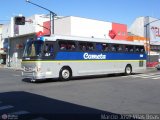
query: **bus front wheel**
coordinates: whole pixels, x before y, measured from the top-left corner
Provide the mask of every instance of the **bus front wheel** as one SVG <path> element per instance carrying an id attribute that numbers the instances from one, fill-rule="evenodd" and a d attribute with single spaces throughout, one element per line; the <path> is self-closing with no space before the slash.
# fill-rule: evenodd
<path id="1" fill-rule="evenodd" d="M 70 79 L 72 75 L 71 70 L 71 69 L 67 67 L 63 67 L 60 71 L 59 75 L 59 79 L 63 81 L 66 81 Z"/>
<path id="2" fill-rule="evenodd" d="M 127 65 L 125 69 L 125 75 L 130 75 L 132 73 L 132 69 L 131 65 Z"/>

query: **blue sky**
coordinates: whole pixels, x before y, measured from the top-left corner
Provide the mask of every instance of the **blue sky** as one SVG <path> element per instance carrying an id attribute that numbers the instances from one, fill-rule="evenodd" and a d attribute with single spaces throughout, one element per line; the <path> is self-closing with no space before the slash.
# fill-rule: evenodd
<path id="1" fill-rule="evenodd" d="M 57 15 L 64 16 L 75 16 L 94 19 L 99 20 L 113 22 L 127 24 L 129 27 L 135 19 L 136 18 L 142 16 L 151 16 L 156 18 L 160 18 L 160 9 L 159 4 L 160 6 L 160 0 L 30 0 L 30 1 L 40 5 L 49 9 L 56 13 Z M 10 20 L 10 17 L 16 16 L 19 14 L 21 14 L 28 17 L 34 14 L 48 14 L 48 12 L 31 4 L 28 3 L 24 0 L 1 0 L 0 15 L 0 23 L 5 23 L 7 22 L 2 20 Z"/>

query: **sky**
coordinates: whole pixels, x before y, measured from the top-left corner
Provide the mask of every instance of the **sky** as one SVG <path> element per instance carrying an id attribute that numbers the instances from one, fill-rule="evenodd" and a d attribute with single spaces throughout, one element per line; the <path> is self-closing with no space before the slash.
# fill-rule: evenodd
<path id="1" fill-rule="evenodd" d="M 160 9 L 159 4 L 160 6 L 160 0 L 29 0 L 32 2 L 42 6 L 52 11 L 58 15 L 59 16 L 74 16 L 81 17 L 98 20 L 104 21 L 111 22 L 126 24 L 129 26 L 132 24 L 137 17 L 145 16 L 149 16 L 154 17 L 160 19 Z M 10 18 L 16 16 L 20 14 L 27 17 L 31 16 L 35 14 L 49 14 L 49 12 L 45 10 L 26 2 L 26 0 L 0 0 L 1 1 L 0 14 L 0 24 L 4 24 L 8 22 L 9 22 Z"/>

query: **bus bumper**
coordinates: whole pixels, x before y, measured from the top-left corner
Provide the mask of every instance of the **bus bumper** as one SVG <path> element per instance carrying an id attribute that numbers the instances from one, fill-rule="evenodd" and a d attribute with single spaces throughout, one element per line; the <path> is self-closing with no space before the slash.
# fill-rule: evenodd
<path id="1" fill-rule="evenodd" d="M 22 71 L 22 77 L 24 78 L 28 78 L 32 80 L 36 80 L 45 79 L 46 78 L 44 74 L 42 73 L 30 72 Z"/>

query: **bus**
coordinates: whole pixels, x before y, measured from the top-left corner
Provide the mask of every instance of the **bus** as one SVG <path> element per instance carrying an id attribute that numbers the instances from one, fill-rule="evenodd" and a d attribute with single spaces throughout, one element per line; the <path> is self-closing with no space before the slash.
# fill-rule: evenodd
<path id="1" fill-rule="evenodd" d="M 53 35 L 49 37 L 40 37 L 35 40 L 28 40 L 26 43 L 21 64 L 23 69 L 22 74 L 23 78 L 29 78 L 34 81 L 43 80 L 50 78 L 59 78 L 59 80 L 69 80 L 73 77 L 109 74 L 118 73 L 124 73 L 127 75 L 145 70 L 146 68 L 146 53 L 144 48 L 144 44 L 139 42 L 133 42 L 121 40 L 112 40 L 106 39 L 90 38 L 71 36 Z"/>

